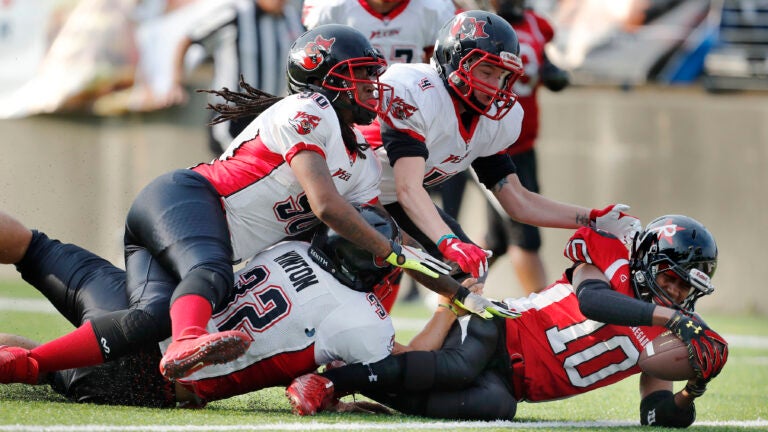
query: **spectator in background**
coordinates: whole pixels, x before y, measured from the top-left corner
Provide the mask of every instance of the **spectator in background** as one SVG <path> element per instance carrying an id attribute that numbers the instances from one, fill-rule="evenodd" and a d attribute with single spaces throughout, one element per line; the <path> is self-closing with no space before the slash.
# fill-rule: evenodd
<path id="1" fill-rule="evenodd" d="M 364 33 L 385 58 L 390 66 L 395 63 L 428 63 L 433 51 L 438 29 L 456 13 L 454 3 L 448 0 L 305 0 L 302 12 L 302 22 L 309 29 L 322 24 L 336 23 L 349 25 L 359 29 L 366 29 Z M 456 218 L 464 188 L 464 176 L 455 176 L 459 181 L 449 180 L 440 190 L 443 207 L 449 215 Z M 405 300 L 412 301 L 420 298 L 416 282 L 412 279 Z M 400 284 L 395 284 L 395 298 Z"/>
<path id="2" fill-rule="evenodd" d="M 522 106 L 524 114 L 521 133 L 517 141 L 506 150 L 517 168 L 517 173 L 522 185 L 532 192 L 539 192 L 535 143 L 539 128 L 539 109 L 537 99 L 537 90 L 542 84 L 552 91 L 560 91 L 569 84 L 569 78 L 567 73 L 550 62 L 545 55 L 545 46 L 554 36 L 554 29 L 546 19 L 526 7 L 526 0 L 492 0 L 492 4 L 499 15 L 510 23 L 515 30 L 520 42 L 520 56 L 523 62 L 524 75 L 515 82 L 513 89 L 518 96 L 517 103 Z M 538 227 L 518 222 L 505 215 L 500 215 L 495 206 L 488 203 L 488 230 L 485 236 L 485 247 L 493 252 L 492 261 L 507 253 L 523 290 L 528 294 L 539 291 L 547 285 L 546 273 L 539 252 L 541 245 L 541 237 Z"/>
<path id="3" fill-rule="evenodd" d="M 288 94 L 285 74 L 287 58 L 291 43 L 304 31 L 298 11 L 286 0 L 234 0 L 202 18 L 180 42 L 175 57 L 174 87 L 168 95 L 168 106 L 183 101 L 187 98 L 182 85 L 184 70 L 184 58 L 191 45 L 200 45 L 213 60 L 214 74 L 211 88 L 222 88 L 237 89 L 240 75 L 252 86 L 277 97 Z M 250 116 L 216 124 L 210 128 L 210 149 L 217 157 L 230 143 L 255 117 Z M 225 101 L 219 97 L 212 94 L 210 101 L 213 105 Z"/>

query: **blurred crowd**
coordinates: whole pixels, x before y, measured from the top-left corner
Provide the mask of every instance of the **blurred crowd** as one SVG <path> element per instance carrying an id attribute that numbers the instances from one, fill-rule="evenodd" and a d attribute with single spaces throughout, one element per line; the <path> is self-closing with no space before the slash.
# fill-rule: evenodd
<path id="1" fill-rule="evenodd" d="M 250 83 L 268 92 L 280 95 L 284 90 L 284 58 L 289 44 L 303 29 L 301 22 L 302 0 L 44 0 L 26 1 L 13 0 L 0 3 L 0 118 L 14 118 L 43 113 L 74 111 L 102 115 L 152 111 L 183 103 L 188 99 L 183 85 L 186 77 L 204 63 L 239 69 L 234 73 L 229 73 L 227 81 L 211 79 L 211 88 L 236 87 L 236 77 L 242 72 Z M 656 11 L 669 7 L 679 1 L 625 0 L 539 0 L 527 2 L 530 7 L 552 20 L 558 31 L 548 53 L 553 62 L 567 69 L 577 68 L 590 49 L 602 43 L 614 33 L 631 31 L 644 22 Z M 232 62 L 214 60 L 234 56 L 232 49 L 253 51 L 253 57 L 273 60 L 232 66 Z M 492 9 L 491 2 L 484 0 L 454 1 L 459 9 Z M 244 48 L 238 40 L 248 35 L 257 42 Z M 235 20 L 236 26 L 227 26 Z"/>

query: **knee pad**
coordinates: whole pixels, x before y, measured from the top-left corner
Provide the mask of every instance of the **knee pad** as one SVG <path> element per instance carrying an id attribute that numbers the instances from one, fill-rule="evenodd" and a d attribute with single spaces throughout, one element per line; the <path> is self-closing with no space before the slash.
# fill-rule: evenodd
<path id="1" fill-rule="evenodd" d="M 111 361 L 124 355 L 132 353 L 137 349 L 151 343 L 156 343 L 170 336 L 170 325 L 163 326 L 161 322 L 143 310 L 133 309 L 114 312 L 93 319 L 91 323 L 105 361 Z"/>
<path id="2" fill-rule="evenodd" d="M 207 299 L 211 303 L 214 313 L 219 311 L 227 305 L 226 301 L 229 297 L 233 288 L 233 283 L 218 272 L 207 268 L 199 267 L 192 270 L 183 278 L 174 291 L 171 300 L 171 305 L 180 297 L 186 295 L 193 294 L 201 296 Z"/>

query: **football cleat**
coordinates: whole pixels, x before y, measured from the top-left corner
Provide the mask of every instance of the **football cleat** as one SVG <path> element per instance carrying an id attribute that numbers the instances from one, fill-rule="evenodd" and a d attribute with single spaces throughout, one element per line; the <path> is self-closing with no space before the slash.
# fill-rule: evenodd
<path id="1" fill-rule="evenodd" d="M 194 334 L 184 335 L 170 344 L 160 362 L 160 373 L 169 380 L 174 380 L 186 377 L 205 366 L 225 363 L 236 359 L 246 352 L 252 341 L 251 336 L 239 331 L 227 331 L 209 334 L 198 328 Z"/>
<path id="2" fill-rule="evenodd" d="M 39 370 L 37 361 L 29 356 L 30 351 L 26 349 L 18 347 L 13 347 L 0 345 L 0 383 L 6 384 L 13 383 L 38 384 L 38 380 Z"/>
<path id="3" fill-rule="evenodd" d="M 337 401 L 334 397 L 334 387 L 332 382 L 325 377 L 315 374 L 310 373 L 301 376 L 293 380 L 286 390 L 286 395 L 292 407 L 293 413 L 302 416 L 309 416 L 335 405 Z"/>

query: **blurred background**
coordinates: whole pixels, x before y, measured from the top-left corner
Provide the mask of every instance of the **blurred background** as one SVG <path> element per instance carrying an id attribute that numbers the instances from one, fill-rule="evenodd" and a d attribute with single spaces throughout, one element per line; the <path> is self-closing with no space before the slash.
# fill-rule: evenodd
<path id="1" fill-rule="evenodd" d="M 556 199 L 596 207 L 623 201 L 645 223 L 662 214 L 681 213 L 697 218 L 714 233 L 721 251 L 714 295 L 700 301 L 698 310 L 768 315 L 768 297 L 762 294 L 762 283 L 768 280 L 766 221 L 768 213 L 768 0 L 529 0 L 528 5 L 550 19 L 557 32 L 546 53 L 552 62 L 569 72 L 572 86 L 560 93 L 540 92 L 541 125 L 537 147 L 542 193 Z M 199 20 L 224 7 L 253 0 L 5 0 L 0 3 L 0 140 L 3 149 L 0 170 L 0 209 L 62 240 L 78 243 L 122 266 L 122 235 L 125 213 L 136 192 L 153 178 L 166 171 L 212 159 L 205 96 L 193 90 L 210 88 L 215 66 L 205 49 L 178 49 Z M 459 219 L 472 238 L 484 235 L 486 205 L 479 189 L 469 185 Z M 551 281 L 568 265 L 561 252 L 570 231 L 544 230 L 541 254 Z M 492 267 L 487 291 L 496 298 L 523 295 L 504 259 Z M 279 2 L 284 14 L 300 12 L 301 0 Z M 491 8 L 487 1 L 457 1 L 461 8 Z M 18 279 L 13 267 L 3 266 L 0 279 Z"/>

